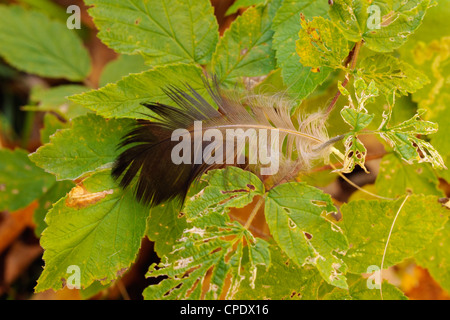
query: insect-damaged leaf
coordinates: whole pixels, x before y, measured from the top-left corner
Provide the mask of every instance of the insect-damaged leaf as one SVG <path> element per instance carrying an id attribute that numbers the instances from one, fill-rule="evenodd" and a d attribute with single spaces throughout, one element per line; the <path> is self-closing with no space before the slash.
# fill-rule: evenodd
<path id="1" fill-rule="evenodd" d="M 161 257 L 171 252 L 176 240 L 180 238 L 183 232 L 187 227 L 186 217 L 180 213 L 180 205 L 175 201 L 169 201 L 155 207 L 151 208 L 149 216 L 147 220 L 147 225 L 146 234 L 150 240 L 154 242 L 154 249 L 160 258 Z"/>
<path id="2" fill-rule="evenodd" d="M 299 265 L 308 264 L 315 265 L 325 280 L 332 285 L 347 288 L 345 275 L 347 267 L 344 262 L 336 256 L 336 252 L 344 253 L 348 248 L 347 240 L 339 227 L 331 221 L 330 215 L 337 210 L 332 203 L 331 197 L 320 190 L 304 183 L 285 183 L 270 190 L 266 199 L 265 211 L 266 219 L 272 235 L 277 243 L 293 262 Z"/>
<path id="3" fill-rule="evenodd" d="M 343 67 L 343 61 L 349 54 L 348 42 L 337 27 L 329 20 L 322 17 L 316 17 L 311 21 L 306 21 L 305 17 L 301 14 L 301 24 L 302 28 L 298 34 L 299 38 L 296 42 L 296 51 L 300 58 L 300 62 L 305 66 L 315 68 L 328 67 L 336 69 Z"/>
<path id="4" fill-rule="evenodd" d="M 268 267 L 270 263 L 270 254 L 267 243 L 263 240 L 255 238 L 237 222 L 231 223 L 227 218 L 221 226 L 211 225 L 205 228 L 193 227 L 184 231 L 183 236 L 175 247 L 171 254 L 162 258 L 161 264 L 151 264 L 147 277 L 157 277 L 163 275 L 168 277 L 156 285 L 151 285 L 144 290 L 144 298 L 149 300 L 158 299 L 197 299 L 204 298 L 208 299 L 233 298 L 238 291 L 241 283 L 245 278 L 244 270 L 250 271 L 247 276 L 252 282 L 256 277 L 257 265 L 261 264 Z M 244 261 L 244 255 L 248 257 L 248 261 Z M 209 283 L 207 276 L 210 272 Z M 225 285 L 228 280 L 230 285 Z"/>
<path id="5" fill-rule="evenodd" d="M 373 81 L 368 85 L 361 78 L 357 78 L 354 83 L 355 89 L 355 94 L 357 101 L 357 106 L 354 105 L 351 95 L 345 91 L 345 88 L 339 89 L 344 92 L 344 94 L 348 96 L 349 102 L 340 112 L 343 119 L 351 128 L 351 132 L 344 137 L 344 143 L 345 151 L 343 167 L 335 172 L 351 173 L 357 164 L 366 172 L 365 161 L 367 151 L 364 145 L 358 138 L 358 133 L 368 126 L 374 118 L 374 114 L 369 114 L 365 108 L 366 103 L 378 95 L 378 90 Z"/>
<path id="6" fill-rule="evenodd" d="M 227 167 L 226 169 L 210 171 L 201 179 L 207 181 L 208 185 L 196 194 L 186 200 L 184 211 L 188 220 L 193 220 L 211 213 L 217 213 L 222 214 L 227 212 L 231 208 L 241 208 L 251 203 L 254 197 L 264 193 L 264 186 L 260 179 L 250 172 L 236 167 Z"/>
<path id="7" fill-rule="evenodd" d="M 309 67 L 305 67 L 299 62 L 299 58 L 296 52 L 296 40 L 301 29 L 299 16 L 301 12 L 307 19 L 311 19 L 316 16 L 327 17 L 327 5 L 321 0 L 285 0 L 275 16 L 273 24 L 274 36 L 273 46 L 276 51 L 277 64 L 281 71 L 284 82 L 292 94 L 298 99 L 302 99 L 308 96 L 320 84 L 327 78 L 332 69 L 324 67 L 319 72 L 315 72 Z"/>
<path id="8" fill-rule="evenodd" d="M 241 285 L 240 289 L 236 296 L 236 299 L 249 300 L 264 300 L 268 299 L 279 300 L 313 300 L 318 298 L 318 290 L 323 281 L 321 275 L 315 267 L 307 265 L 301 267 L 291 261 L 281 250 L 276 244 L 269 247 L 270 251 L 271 263 L 269 269 L 262 265 L 258 266 L 258 276 L 252 288 L 250 280 L 244 280 Z"/>
<path id="9" fill-rule="evenodd" d="M 329 14 L 333 22 L 337 25 L 348 40 L 355 42 L 364 40 L 367 47 L 373 51 L 382 52 L 390 52 L 399 47 L 406 42 L 408 36 L 414 32 L 420 25 L 427 9 L 430 4 L 430 0 L 404 1 L 406 0 L 380 0 L 372 1 L 350 0 L 333 0 L 334 4 L 330 8 Z"/>
<path id="10" fill-rule="evenodd" d="M 363 143 L 359 139 L 356 134 L 350 132 L 344 139 L 345 154 L 344 155 L 344 161 L 343 165 L 341 169 L 335 170 L 337 172 L 349 173 L 353 171 L 356 165 L 359 165 L 367 174 L 368 172 L 365 166 L 365 160 L 367 151 Z"/>
<path id="11" fill-rule="evenodd" d="M 36 291 L 43 291 L 51 288 L 57 290 L 61 289 L 63 284 L 61 279 L 67 279 L 71 274 L 67 272 L 67 268 L 72 265 L 80 267 L 80 284 L 84 289 L 96 280 L 100 280 L 104 283 L 114 280 L 122 273 L 124 269 L 129 267 L 136 257 L 143 236 L 145 232 L 145 221 L 149 211 L 137 202 L 131 192 L 119 189 L 112 179 L 109 169 L 97 173 L 88 178 L 75 188 L 65 197 L 56 203 L 46 217 L 45 221 L 48 226 L 42 234 L 41 244 L 44 249 L 44 255 L 45 267 L 38 281 Z"/>
<path id="12" fill-rule="evenodd" d="M 378 89 L 390 100 L 394 92 L 398 95 L 407 95 L 416 91 L 429 83 L 427 76 L 410 65 L 392 56 L 384 54 L 376 54 L 362 60 L 358 66 L 358 75 L 367 82 L 374 81 Z"/>
<path id="13" fill-rule="evenodd" d="M 435 133 L 438 129 L 437 124 L 428 121 L 424 121 L 420 118 L 421 113 L 417 114 L 412 118 L 392 127 L 388 127 L 392 110 L 390 110 L 388 114 L 383 114 L 383 121 L 380 127 L 380 136 L 389 143 L 392 148 L 400 155 L 402 159 L 411 164 L 415 161 L 420 162 L 428 162 L 438 169 L 442 169 L 446 168 L 443 159 L 436 149 L 429 143 L 417 137 L 417 135 L 426 135 Z"/>

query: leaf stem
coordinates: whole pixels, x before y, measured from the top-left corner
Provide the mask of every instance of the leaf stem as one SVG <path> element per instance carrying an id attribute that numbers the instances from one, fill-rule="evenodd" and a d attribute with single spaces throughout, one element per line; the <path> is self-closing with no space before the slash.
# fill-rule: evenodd
<path id="1" fill-rule="evenodd" d="M 347 58 L 347 61 L 350 60 L 349 65 L 350 63 L 350 67 L 349 70 L 352 71 L 355 69 L 358 56 L 363 43 L 362 39 L 361 41 L 357 42 Z M 337 101 L 341 94 L 341 90 L 338 90 L 326 111 L 326 115 L 328 116 L 330 114 L 337 102 Z M 348 83 L 350 79 L 350 73 L 347 73 L 341 87 L 345 87 Z"/>
<path id="2" fill-rule="evenodd" d="M 257 214 L 259 210 L 259 209 L 264 202 L 265 198 L 263 197 L 261 197 L 255 205 L 249 217 L 244 226 L 245 229 L 248 229 L 250 226 L 253 220 Z"/>
<path id="3" fill-rule="evenodd" d="M 407 200 L 409 198 L 409 194 L 407 194 L 405 198 L 399 208 L 394 219 L 389 232 L 388 238 L 386 242 L 385 248 L 383 254 L 380 269 L 380 290 L 381 300 L 383 300 L 382 283 L 382 274 L 385 257 L 392 232 L 396 221 L 398 216 Z"/>
<path id="4" fill-rule="evenodd" d="M 341 172 L 337 171 L 336 173 L 345 181 L 352 186 L 358 190 L 362 192 L 377 198 L 384 200 L 394 200 L 396 199 L 384 197 L 373 193 L 357 185 L 349 179 L 343 174 Z M 335 170 L 338 169 L 332 164 L 329 165 Z"/>

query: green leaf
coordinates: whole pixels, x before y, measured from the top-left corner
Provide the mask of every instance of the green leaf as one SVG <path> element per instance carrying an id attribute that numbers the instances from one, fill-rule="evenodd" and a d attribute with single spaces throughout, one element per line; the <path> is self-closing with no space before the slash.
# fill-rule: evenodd
<path id="1" fill-rule="evenodd" d="M 17 149 L 13 151 L 8 149 L 0 149 L 0 211 L 6 210 L 15 211 L 26 206 L 47 192 L 48 188 L 55 182 L 55 178 L 31 162 L 28 158 L 28 154 L 25 150 Z"/>
<path id="2" fill-rule="evenodd" d="M 148 214 L 148 210 L 137 202 L 131 192 L 122 191 L 112 180 L 110 170 L 96 173 L 72 190 L 67 196 L 56 203 L 45 219 L 48 226 L 42 234 L 41 244 L 44 249 L 44 256 L 45 266 L 35 289 L 38 293 L 51 288 L 57 290 L 62 288 L 63 280 L 68 278 L 67 268 L 72 265 L 78 266 L 80 270 L 80 282 L 82 288 L 86 288 L 97 280 L 105 284 L 119 277 L 131 264 L 135 259 L 140 246 L 141 240 L 145 233 L 145 220 Z"/>
<path id="3" fill-rule="evenodd" d="M 298 99 L 302 99 L 306 97 L 315 90 L 315 88 L 325 80 L 331 71 L 329 68 L 323 68 L 318 72 L 313 72 L 310 67 L 305 67 L 300 63 L 296 50 L 296 40 L 301 29 L 299 17 L 301 12 L 308 20 L 318 16 L 327 17 L 328 5 L 321 0 L 285 0 L 275 16 L 272 29 L 275 31 L 273 43 L 273 47 L 276 51 L 277 66 L 281 69 L 283 79 L 290 92 Z"/>
<path id="4" fill-rule="evenodd" d="M 402 0 L 377 0 L 373 1 L 347 0 L 334 0 L 334 4 L 330 8 L 329 14 L 332 20 L 341 30 L 348 40 L 355 42 L 365 40 L 365 46 L 374 51 L 381 52 L 390 52 L 399 47 L 407 41 L 408 36 L 414 32 L 420 25 L 431 0 L 404 1 Z"/>
<path id="5" fill-rule="evenodd" d="M 386 97 L 390 98 L 394 92 L 400 95 L 407 95 L 416 91 L 421 88 L 429 82 L 428 78 L 422 73 L 414 68 L 410 65 L 392 56 L 383 54 L 376 54 L 362 60 L 358 66 L 358 74 L 367 82 L 375 81 L 377 87 Z"/>
<path id="6" fill-rule="evenodd" d="M 64 123 L 59 120 L 56 116 L 50 113 L 46 113 L 44 116 L 43 123 L 44 121 L 44 127 L 43 127 L 40 132 L 41 140 L 42 145 L 50 142 L 50 136 L 54 134 L 58 130 L 67 128 L 70 124 L 68 122 Z"/>
<path id="7" fill-rule="evenodd" d="M 301 267 L 294 263 L 283 253 L 279 247 L 273 244 L 269 247 L 271 259 L 271 263 L 268 269 L 264 266 L 258 266 L 258 276 L 252 288 L 250 279 L 243 281 L 239 290 L 235 298 L 241 300 L 264 300 L 268 299 L 277 300 L 313 300 L 317 299 L 318 289 L 323 280 L 316 268 L 309 266 Z"/>
<path id="8" fill-rule="evenodd" d="M 268 250 L 268 244 L 264 244 L 264 240 L 255 238 L 244 228 L 238 223 L 227 222 L 225 225 L 219 226 L 210 225 L 203 229 L 195 226 L 185 230 L 183 236 L 170 255 L 163 257 L 161 264 L 151 264 L 147 277 L 168 276 L 158 284 L 147 287 L 143 292 L 144 299 L 150 300 L 157 299 L 198 299 L 202 297 L 203 286 L 205 283 L 207 274 L 212 274 L 204 298 L 209 299 L 218 299 L 224 295 L 227 299 L 233 298 L 245 277 L 242 269 L 248 270 L 254 280 L 257 272 L 257 265 L 262 264 L 268 267 L 270 262 L 270 254 Z M 243 257 L 246 252 L 249 256 L 248 262 L 244 263 Z M 230 286 L 225 289 L 225 279 L 230 280 Z"/>
<path id="9" fill-rule="evenodd" d="M 122 119 L 115 119 L 107 120 L 99 116 L 92 114 L 74 119 L 71 128 L 58 131 L 50 138 L 50 143 L 41 147 L 34 153 L 30 155 L 30 159 L 39 166 L 43 168 L 48 172 L 53 173 L 60 180 L 68 179 L 73 180 L 81 176 L 86 173 L 94 171 L 99 168 L 111 164 L 116 158 L 120 152 L 117 148 L 126 129 L 132 125 L 133 121 Z"/>
<path id="10" fill-rule="evenodd" d="M 414 117 L 399 124 L 388 128 L 388 124 L 390 119 L 391 111 L 387 114 L 383 114 L 383 121 L 380 127 L 379 133 L 382 138 L 387 141 L 394 150 L 400 155 L 402 159 L 411 164 L 415 161 L 420 162 L 430 162 L 435 168 L 440 169 L 446 168 L 443 159 L 436 149 L 428 142 L 416 137 L 418 135 L 425 135 L 432 134 L 438 131 L 438 126 L 434 123 L 427 121 L 423 121 L 420 117 L 421 113 L 416 114 Z"/>
<path id="11" fill-rule="evenodd" d="M 329 20 L 322 17 L 316 17 L 311 21 L 307 21 L 303 15 L 301 17 L 301 29 L 298 34 L 299 38 L 296 42 L 296 52 L 300 57 L 300 61 L 303 66 L 315 68 L 328 67 L 336 69 L 339 68 L 343 68 L 343 61 L 349 54 L 348 42 L 335 25 Z"/>
<path id="12" fill-rule="evenodd" d="M 375 102 L 375 98 L 379 95 L 379 91 L 375 81 L 371 81 L 367 84 L 361 77 L 357 76 L 354 82 L 355 95 L 357 100 L 357 105 L 358 106 L 354 107 L 350 95 L 349 96 L 350 107 L 351 106 L 358 111 L 365 111 L 365 107 L 367 103 Z"/>
<path id="13" fill-rule="evenodd" d="M 332 202 L 330 196 L 315 188 L 303 183 L 285 183 L 270 190 L 266 199 L 265 211 L 266 219 L 272 236 L 292 261 L 300 266 L 306 263 L 316 266 L 325 280 L 332 285 L 344 288 L 347 287 L 345 275 L 346 267 L 344 262 L 336 256 L 336 252 L 344 253 L 348 248 L 347 241 L 340 228 L 330 220 L 330 214 L 337 211 Z"/>
<path id="14" fill-rule="evenodd" d="M 333 291 L 324 296 L 323 300 L 381 300 L 380 290 L 374 287 L 370 290 L 369 285 L 373 285 L 374 279 L 365 279 L 359 275 L 355 275 L 349 274 L 348 277 L 349 286 L 348 291 L 340 288 L 334 288 Z M 397 288 L 393 285 L 388 283 L 385 280 L 382 284 L 383 300 L 407 300 L 404 294 Z"/>
<path id="15" fill-rule="evenodd" d="M 87 287 L 88 288 L 80 289 L 79 292 L 80 296 L 82 300 L 87 300 L 105 290 L 115 283 L 102 284 L 100 281 L 96 281 Z"/>
<path id="16" fill-rule="evenodd" d="M 264 186 L 260 179 L 250 172 L 231 166 L 224 169 L 210 170 L 202 179 L 208 182 L 208 186 L 196 194 L 186 200 L 184 211 L 187 217 L 188 221 L 194 220 L 203 216 L 213 213 L 225 214 L 229 208 L 241 208 L 251 203 L 254 197 L 264 193 Z"/>
<path id="17" fill-rule="evenodd" d="M 450 292 L 450 274 L 448 271 L 450 267 L 449 265 L 450 261 L 450 222 L 447 222 L 442 230 L 438 231 L 431 243 L 428 244 L 422 251 L 415 255 L 415 259 L 418 264 L 428 270 L 433 278 L 448 292 Z"/>
<path id="18" fill-rule="evenodd" d="M 238 12 L 239 9 L 248 7 L 261 4 L 264 4 L 268 1 L 266 0 L 236 0 L 227 10 L 225 14 L 226 16 L 231 15 Z"/>
<path id="19" fill-rule="evenodd" d="M 341 115 L 344 121 L 351 126 L 351 130 L 354 132 L 358 132 L 365 128 L 370 124 L 374 117 L 374 114 L 368 114 L 364 112 L 359 112 L 352 108 L 348 107 L 344 107 L 341 111 Z"/>
<path id="20" fill-rule="evenodd" d="M 115 0 L 87 0 L 86 5 L 94 5 L 87 11 L 94 18 L 94 22 L 99 30 L 98 37 L 111 48 L 120 53 L 129 54 L 142 53 L 149 65 L 154 66 L 176 63 L 192 63 L 205 64 L 209 62 L 219 37 L 218 25 L 213 13 L 213 8 L 208 0 L 185 1 L 177 0 L 152 0 L 148 1 L 134 0 L 127 1 Z"/>
<path id="21" fill-rule="evenodd" d="M 68 15 L 66 12 L 65 8 L 55 3 L 50 0 L 19 0 L 18 2 L 23 5 L 25 4 L 25 7 L 29 7 L 36 10 L 39 10 L 49 16 L 64 22 L 68 19 Z"/>
<path id="22" fill-rule="evenodd" d="M 124 77 L 132 73 L 139 73 L 149 69 L 149 66 L 145 65 L 143 57 L 140 55 L 120 55 L 117 59 L 107 64 L 103 70 L 100 79 L 100 88 L 110 83 L 114 83 L 120 80 Z"/>
<path id="23" fill-rule="evenodd" d="M 56 113 L 63 118 L 69 120 L 86 114 L 90 111 L 85 108 L 68 100 L 67 97 L 76 94 L 80 94 L 89 90 L 87 87 L 79 85 L 63 85 L 47 89 L 39 87 L 34 87 L 31 94 L 30 101 L 38 105 L 30 105 L 23 107 L 24 110 L 31 111 L 50 111 Z"/>
<path id="24" fill-rule="evenodd" d="M 377 176 L 375 184 L 376 188 L 376 193 L 382 196 L 395 198 L 410 193 L 428 195 L 443 195 L 442 191 L 438 189 L 439 181 L 429 164 L 418 164 L 412 165 L 408 164 L 395 154 L 389 154 L 384 156 L 380 164 L 379 174 Z"/>
<path id="25" fill-rule="evenodd" d="M 218 77 L 220 81 L 231 85 L 235 85 L 241 77 L 256 77 L 266 75 L 275 68 L 275 53 L 271 47 L 273 32 L 271 29 L 273 18 L 281 2 L 280 0 L 274 0 L 264 7 L 260 6 L 246 10 L 243 15 L 237 18 L 225 32 L 221 38 L 213 55 L 211 68 Z"/>
<path id="26" fill-rule="evenodd" d="M 168 254 L 172 251 L 177 239 L 181 238 L 183 232 L 188 226 L 185 216 L 180 213 L 180 205 L 173 200 L 150 209 L 150 215 L 147 220 L 147 225 L 146 234 L 150 240 L 154 242 L 154 249 L 160 258 Z"/>
<path id="27" fill-rule="evenodd" d="M 34 230 L 37 237 L 40 237 L 42 232 L 47 226 L 44 220 L 47 213 L 52 207 L 52 205 L 63 197 L 76 185 L 71 181 L 56 181 L 48 190 L 48 191 L 39 198 L 38 201 L 39 206 L 35 211 L 33 216 L 33 220 L 37 227 Z"/>
<path id="28" fill-rule="evenodd" d="M 17 6 L 2 6 L 0 8 L 0 15 L 2 18 L 0 22 L 0 54 L 7 62 L 20 70 L 46 77 L 57 78 L 65 78 L 74 81 L 79 81 L 85 79 L 88 75 L 90 71 L 90 61 L 89 54 L 76 34 L 74 30 L 68 29 L 66 25 L 59 21 L 52 20 L 43 14 L 37 11 L 27 10 Z"/>
<path id="29" fill-rule="evenodd" d="M 77 95 L 71 96 L 70 100 L 86 107 L 107 118 L 148 118 L 144 115 L 149 113 L 149 110 L 140 104 L 147 102 L 155 102 L 173 104 L 172 99 L 171 101 L 163 91 L 170 83 L 184 88 L 187 82 L 194 89 L 202 95 L 206 95 L 206 89 L 202 80 L 202 69 L 192 65 L 179 64 L 163 67 L 156 67 L 151 70 L 136 74 L 132 74 L 126 77 L 114 84 L 109 84 L 102 88 Z"/>
<path id="30" fill-rule="evenodd" d="M 366 273 L 371 265 L 380 267 L 387 240 L 395 217 L 404 199 L 403 198 L 396 201 L 362 200 L 353 201 L 341 207 L 343 222 L 339 224 L 348 240 L 350 248 L 342 258 L 348 266 L 349 272 L 356 273 Z M 397 217 L 394 224 L 385 256 L 383 268 L 387 268 L 399 263 L 404 259 L 412 257 L 430 243 L 434 235 L 447 221 L 446 211 L 435 196 L 422 196 L 412 195 L 406 200 Z"/>

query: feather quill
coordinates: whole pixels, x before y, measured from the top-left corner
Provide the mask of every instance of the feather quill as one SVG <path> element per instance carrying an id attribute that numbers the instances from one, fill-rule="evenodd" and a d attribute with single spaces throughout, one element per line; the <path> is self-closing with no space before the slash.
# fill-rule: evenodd
<path id="1" fill-rule="evenodd" d="M 120 181 L 121 187 L 128 188 L 136 178 L 135 195 L 138 200 L 151 206 L 155 206 L 168 200 L 175 199 L 183 201 L 191 184 L 208 170 L 229 165 L 240 166 L 261 176 L 263 164 L 249 160 L 249 155 L 257 155 L 260 148 L 271 150 L 269 154 L 277 151 L 279 164 L 276 171 L 268 174 L 275 184 L 288 179 L 301 170 L 308 169 L 315 160 L 326 158 L 330 152 L 330 147 L 321 147 L 328 139 L 324 121 L 324 114 L 320 112 L 297 119 L 297 125 L 292 121 L 290 113 L 294 104 L 280 95 L 242 94 L 238 92 L 224 92 L 214 78 L 211 86 L 208 80 L 204 79 L 205 86 L 212 101 L 217 105 L 218 109 L 201 96 L 198 92 L 188 85 L 183 89 L 172 85 L 165 89 L 165 93 L 173 102 L 175 106 L 158 103 L 143 104 L 151 111 L 149 120 L 138 120 L 135 128 L 125 135 L 119 147 L 124 149 L 114 163 L 112 176 Z M 178 164 L 173 161 L 173 149 L 186 137 L 190 144 L 190 160 Z M 202 134 L 198 135 L 196 123 L 202 123 L 201 131 L 215 130 L 214 140 L 204 141 Z M 273 140 L 267 138 L 276 132 L 278 136 L 278 144 L 274 145 Z M 235 132 L 231 140 L 228 134 L 231 129 Z M 178 129 L 184 129 L 181 134 L 173 134 Z M 253 137 L 259 144 L 250 143 Z"/>

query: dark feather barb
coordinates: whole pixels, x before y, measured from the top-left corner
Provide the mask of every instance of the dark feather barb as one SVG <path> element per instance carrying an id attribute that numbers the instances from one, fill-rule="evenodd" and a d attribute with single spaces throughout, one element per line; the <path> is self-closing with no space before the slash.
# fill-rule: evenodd
<path id="1" fill-rule="evenodd" d="M 174 86 L 163 89 L 164 93 L 178 106 L 175 107 L 159 103 L 147 103 L 143 105 L 152 112 L 147 115 L 151 120 L 138 120 L 135 128 L 123 137 L 120 148 L 126 148 L 115 161 L 111 175 L 116 179 L 120 179 L 120 186 L 126 188 L 131 185 L 135 177 L 139 174 L 135 190 L 135 194 L 138 201 L 154 206 L 174 198 L 184 199 L 189 188 L 193 181 L 209 168 L 215 165 L 195 164 L 194 160 L 201 150 L 194 150 L 194 145 L 192 141 L 192 152 L 190 164 L 174 164 L 171 158 L 172 149 L 180 142 L 171 139 L 174 130 L 182 128 L 192 128 L 194 121 L 203 121 L 216 117 L 221 117 L 220 113 L 188 84 L 186 88 L 192 95 Z"/>
<path id="2" fill-rule="evenodd" d="M 323 114 L 314 114 L 300 121 L 298 130 L 293 124 L 290 117 L 290 102 L 275 96 L 248 95 L 243 97 L 237 95 L 224 94 L 214 77 L 212 86 L 205 77 L 204 84 L 211 99 L 218 106 L 218 110 L 187 83 L 184 90 L 173 85 L 163 89 L 164 93 L 172 100 L 175 106 L 158 103 L 147 103 L 143 105 L 152 113 L 147 115 L 151 120 L 138 120 L 135 128 L 125 135 L 119 147 L 124 150 L 115 161 L 111 175 L 120 182 L 120 187 L 127 188 L 136 182 L 135 191 L 136 198 L 143 203 L 154 206 L 172 199 L 183 201 L 191 184 L 205 172 L 210 169 L 233 165 L 250 168 L 248 161 L 240 164 L 238 156 L 247 155 L 251 152 L 248 142 L 249 136 L 241 135 L 231 142 L 232 156 L 224 151 L 230 146 L 230 141 L 226 138 L 219 141 L 199 141 L 195 134 L 194 123 L 199 120 L 203 125 L 202 130 L 213 129 L 224 133 L 231 128 L 254 129 L 258 138 L 262 129 L 279 129 L 281 147 L 284 141 L 287 146 L 284 151 L 282 169 L 277 173 L 279 179 L 283 178 L 302 167 L 307 167 L 311 160 L 323 156 L 328 148 L 313 149 L 328 139 L 323 124 Z M 183 162 L 175 163 L 172 158 L 172 150 L 185 138 L 189 138 L 190 148 L 189 154 L 183 154 Z M 223 162 L 207 162 L 219 154 L 224 154 Z M 211 149 L 212 144 L 217 146 L 208 158 L 204 156 L 204 152 Z M 183 134 L 173 135 L 176 129 L 184 129 Z M 271 149 L 271 145 L 267 144 L 265 148 Z M 190 162 L 184 160 L 190 157 Z"/>

